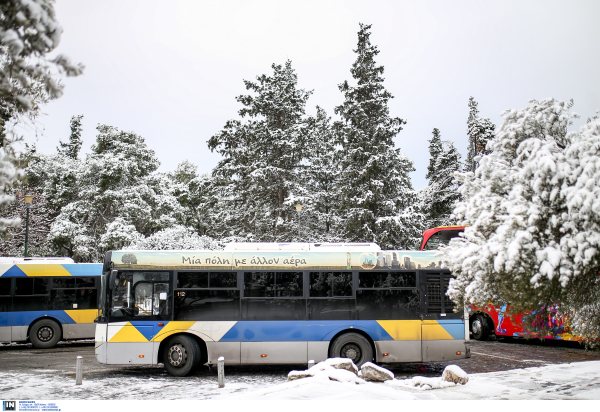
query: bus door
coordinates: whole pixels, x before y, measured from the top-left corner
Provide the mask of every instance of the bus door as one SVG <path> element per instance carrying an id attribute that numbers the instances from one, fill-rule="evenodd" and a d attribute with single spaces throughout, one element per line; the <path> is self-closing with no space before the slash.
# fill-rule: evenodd
<path id="1" fill-rule="evenodd" d="M 464 325 L 461 314 L 453 312 L 454 304 L 446 294 L 449 282 L 452 276 L 448 271 L 431 272 L 427 271 L 421 271 L 420 282 L 420 287 L 423 298 L 421 310 L 422 310 L 421 340 L 422 358 L 423 362 L 446 359 L 456 359 L 455 353 L 456 346 L 462 353 L 464 350 Z M 457 345 L 450 344 L 452 340 L 456 341 Z"/>
<path id="2" fill-rule="evenodd" d="M 118 273 L 112 293 L 111 321 L 108 325 L 107 336 L 112 345 L 108 345 L 107 352 L 108 363 L 134 364 L 136 363 L 147 364 L 149 360 L 154 364 L 158 361 L 153 357 L 160 342 L 153 342 L 154 337 L 171 318 L 171 309 L 169 303 L 171 298 L 169 272 L 122 271 Z"/>

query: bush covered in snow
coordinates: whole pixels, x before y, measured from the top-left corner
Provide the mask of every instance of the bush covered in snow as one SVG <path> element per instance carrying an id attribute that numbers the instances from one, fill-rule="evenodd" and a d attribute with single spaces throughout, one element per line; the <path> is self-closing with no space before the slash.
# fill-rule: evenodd
<path id="1" fill-rule="evenodd" d="M 596 117 L 574 133 L 566 130 L 577 115 L 570 112 L 571 103 L 548 99 L 541 101 L 532 100 L 524 110 L 509 110 L 504 113 L 504 122 L 487 146 L 488 154 L 478 158 L 479 165 L 474 173 L 457 174 L 463 199 L 457 206 L 454 212 L 458 224 L 469 225 L 461 238 L 452 240 L 442 253 L 444 261 L 457 277 L 451 284 L 449 295 L 462 306 L 462 302 L 481 303 L 507 301 L 518 311 L 557 304 L 562 313 L 574 314 L 571 326 L 575 332 L 591 340 L 600 337 L 600 122 Z"/>
<path id="2" fill-rule="evenodd" d="M 140 238 L 135 240 L 125 249 L 132 250 L 217 250 L 222 249 L 221 244 L 208 236 L 200 236 L 192 229 L 188 227 L 178 225 L 170 228 L 164 229 L 145 238 Z"/>

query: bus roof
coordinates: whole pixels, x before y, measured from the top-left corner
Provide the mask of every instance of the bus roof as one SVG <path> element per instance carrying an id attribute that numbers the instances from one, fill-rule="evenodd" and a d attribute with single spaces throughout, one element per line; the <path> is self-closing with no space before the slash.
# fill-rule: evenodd
<path id="1" fill-rule="evenodd" d="M 4 265 L 9 264 L 45 264 L 49 263 L 56 264 L 71 264 L 75 263 L 73 259 L 65 257 L 0 257 L 0 264 Z"/>
<path id="2" fill-rule="evenodd" d="M 381 249 L 376 243 L 293 243 L 268 243 L 251 242 L 247 243 L 230 243 L 225 246 L 224 251 L 312 251 L 316 252 L 320 251 L 333 252 L 358 251 L 381 251 Z"/>

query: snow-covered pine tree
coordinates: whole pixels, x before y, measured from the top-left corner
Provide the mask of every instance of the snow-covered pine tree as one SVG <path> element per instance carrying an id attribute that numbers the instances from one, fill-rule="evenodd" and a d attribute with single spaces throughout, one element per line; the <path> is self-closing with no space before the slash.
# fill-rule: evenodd
<path id="1" fill-rule="evenodd" d="M 73 159 L 77 159 L 83 142 L 81 136 L 82 131 L 81 120 L 84 115 L 79 115 L 71 117 L 70 125 L 71 131 L 68 142 L 64 143 L 61 141 L 59 141 L 59 146 L 57 149 L 58 153 Z"/>
<path id="2" fill-rule="evenodd" d="M 54 2 L 50 0 L 3 0 L 0 4 L 0 208 L 4 207 L 15 199 L 9 192 L 13 190 L 21 173 L 16 165 L 18 161 L 15 151 L 14 143 L 20 139 L 13 134 L 11 127 L 12 123 L 24 118 L 33 119 L 38 115 L 40 106 L 50 100 L 60 96 L 64 87 L 59 80 L 63 75 L 76 76 L 82 72 L 84 66 L 71 63 L 67 57 L 60 54 L 51 58 L 47 56 L 59 45 L 62 29 L 54 13 Z M 9 226 L 15 227 L 21 224 L 16 220 L 0 217 L 0 232 Z M 0 216 L 5 213 L 0 209 Z"/>
<path id="3" fill-rule="evenodd" d="M 220 196 L 228 207 L 221 217 L 221 224 L 229 229 L 229 235 L 249 236 L 254 239 L 265 241 L 289 240 L 291 223 L 297 211 L 285 202 L 297 178 L 297 169 L 305 155 L 305 145 L 307 134 L 305 128 L 305 104 L 312 92 L 297 88 L 297 76 L 288 59 L 284 66 L 272 64 L 273 76 L 264 75 L 257 77 L 257 82 L 245 81 L 246 88 L 253 91 L 256 95 L 241 95 L 235 99 L 245 106 L 239 112 L 241 119 L 248 118 L 245 122 L 238 120 L 228 121 L 222 131 L 212 136 L 208 142 L 209 148 L 224 156 L 212 173 L 220 185 Z"/>
<path id="4" fill-rule="evenodd" d="M 76 181 L 79 186 L 77 198 L 64 206 L 51 227 L 49 237 L 57 250 L 79 261 L 100 261 L 106 250 L 124 247 L 139 239 L 176 224 L 182 220 L 183 212 L 181 206 L 173 195 L 171 181 L 163 174 L 153 174 L 160 164 L 153 150 L 148 148 L 143 138 L 132 132 L 123 132 L 112 126 L 99 125 L 96 143 L 77 171 Z"/>
<path id="5" fill-rule="evenodd" d="M 291 207 L 298 205 L 303 207 L 292 222 L 290 241 L 315 242 L 338 242 L 342 240 L 339 233 L 339 224 L 340 220 L 337 214 L 337 207 L 339 200 L 339 196 L 336 190 L 336 184 L 339 173 L 339 164 L 335 161 L 338 148 L 335 141 L 335 135 L 332 128 L 331 119 L 323 109 L 317 106 L 316 116 L 308 118 L 307 124 L 308 138 L 306 142 L 306 158 L 299 169 L 297 182 L 286 202 Z"/>
<path id="6" fill-rule="evenodd" d="M 458 190 L 458 185 L 454 180 L 454 173 L 461 170 L 460 154 L 456 149 L 451 141 L 442 141 L 439 129 L 434 128 L 432 133 L 433 135 L 429 142 L 430 159 L 426 177 L 429 181 L 429 185 L 420 192 L 421 197 L 426 220 L 425 229 L 446 225 L 455 224 L 449 218 L 460 196 Z"/>
<path id="7" fill-rule="evenodd" d="M 80 120 L 82 116 L 74 116 L 71 120 L 71 134 L 67 143 L 60 143 L 56 154 L 42 154 L 37 152 L 35 146 L 27 147 L 21 158 L 21 162 L 26 165 L 25 172 L 27 187 L 41 192 L 48 203 L 52 221 L 58 215 L 64 206 L 78 198 L 80 190 L 79 176 L 86 166 L 78 157 L 82 143 L 81 134 L 82 130 Z"/>
<path id="8" fill-rule="evenodd" d="M 357 57 L 350 71 L 356 83 L 352 85 L 346 81 L 338 86 L 346 100 L 334 110 L 343 119 L 335 124 L 336 132 L 342 147 L 340 159 L 341 170 L 337 190 L 340 196 L 340 215 L 344 223 L 343 236 L 351 241 L 376 242 L 383 248 L 412 248 L 418 243 L 422 222 L 418 222 L 410 208 L 416 201 L 416 193 L 412 188 L 409 173 L 414 170 L 412 161 L 395 148 L 393 138 L 400 132 L 405 121 L 398 117 L 390 117 L 388 103 L 393 96 L 383 87 L 384 66 L 377 66 L 374 58 L 380 52 L 370 41 L 370 25 L 361 24 L 358 34 Z"/>
<path id="9" fill-rule="evenodd" d="M 183 216 L 182 225 L 186 227 L 191 227 L 201 236 L 217 233 L 217 221 L 216 217 L 219 209 L 217 193 L 213 177 L 207 174 L 198 175 L 196 165 L 184 159 L 177 167 L 175 171 L 168 174 L 172 182 L 172 192 L 175 197 L 183 209 Z"/>
<path id="10" fill-rule="evenodd" d="M 469 116 L 467 122 L 468 146 L 468 152 L 465 166 L 465 170 L 474 172 L 477 167 L 477 162 L 474 157 L 489 153 L 486 148 L 487 142 L 494 137 L 495 126 L 489 118 L 483 118 L 479 117 L 478 104 L 471 95 L 468 102 L 469 110 Z"/>
<path id="11" fill-rule="evenodd" d="M 524 110 L 509 110 L 504 113 L 504 122 L 488 146 L 492 153 L 481 157 L 476 173 L 457 173 L 463 200 L 458 202 L 454 212 L 458 224 L 468 225 L 462 238 L 454 239 L 444 251 L 444 260 L 457 278 L 451 284 L 449 294 L 459 305 L 463 302 L 481 303 L 507 301 L 517 311 L 546 308 L 559 304 L 559 312 L 572 318 L 571 326 L 575 332 L 591 342 L 600 338 L 600 191 L 600 119 L 590 121 L 577 132 L 568 132 L 567 128 L 577 115 L 570 113 L 571 103 L 547 99 L 539 102 L 534 100 Z"/>
<path id="12" fill-rule="evenodd" d="M 181 225 L 177 225 L 172 227 L 161 230 L 145 238 L 139 238 L 124 249 L 135 250 L 218 250 L 223 248 L 221 244 L 208 236 L 201 236 L 191 228 Z"/>

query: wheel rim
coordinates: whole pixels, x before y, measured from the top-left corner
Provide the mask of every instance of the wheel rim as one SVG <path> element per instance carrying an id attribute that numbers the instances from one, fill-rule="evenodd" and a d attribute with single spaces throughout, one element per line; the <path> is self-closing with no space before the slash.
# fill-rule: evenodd
<path id="1" fill-rule="evenodd" d="M 473 321 L 472 326 L 472 331 L 474 335 L 478 335 L 481 334 L 482 327 L 481 323 L 479 319 L 477 319 Z"/>
<path id="2" fill-rule="evenodd" d="M 187 352 L 185 348 L 180 344 L 176 344 L 169 347 L 168 358 L 169 364 L 175 367 L 180 367 L 186 364 L 187 358 Z"/>
<path id="3" fill-rule="evenodd" d="M 38 339 L 42 342 L 47 342 L 51 341 L 54 336 L 54 329 L 49 326 L 42 326 L 42 327 L 38 329 L 37 334 Z"/>
<path id="4" fill-rule="evenodd" d="M 341 350 L 340 355 L 342 358 L 347 358 L 351 359 L 354 363 L 356 363 L 360 361 L 362 356 L 362 351 L 359 345 L 358 345 L 354 343 L 349 343 L 345 345 L 344 345 Z"/>

